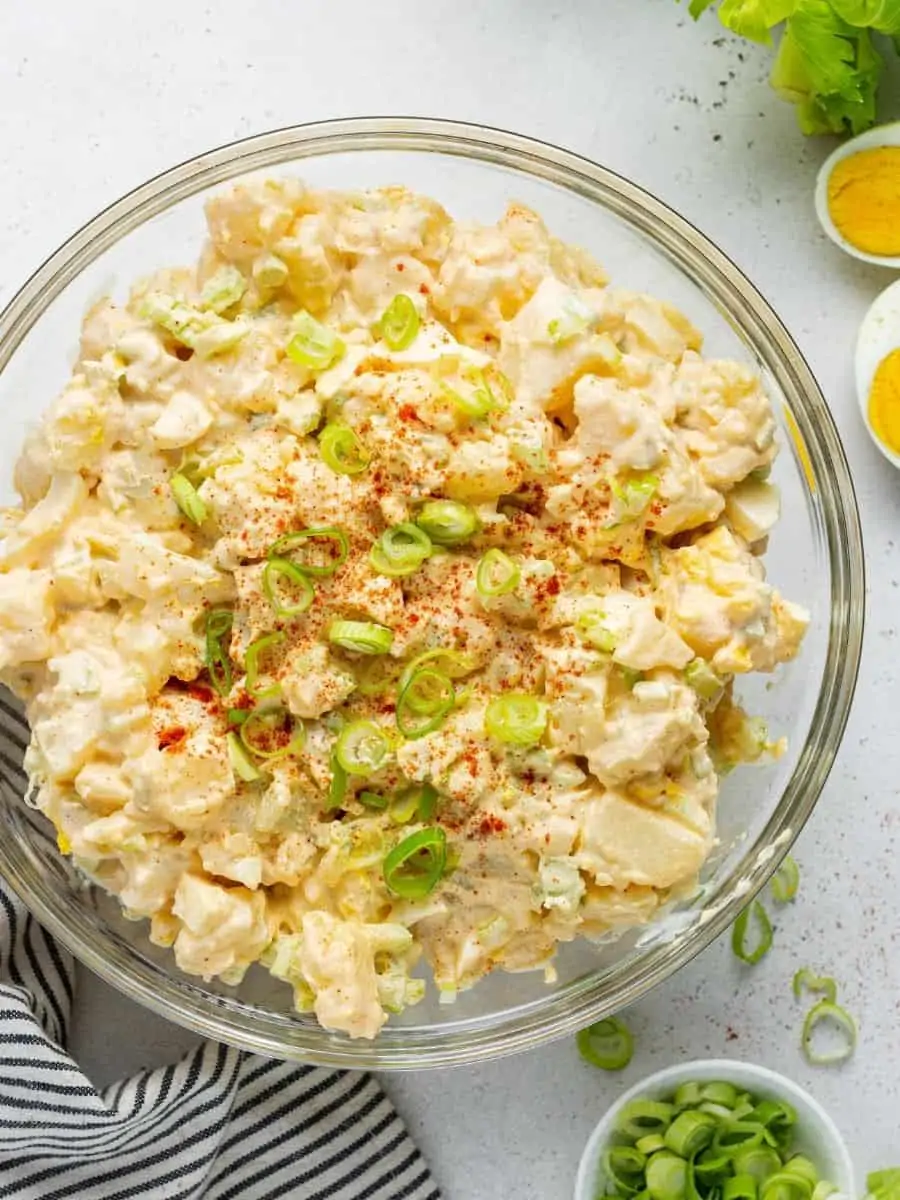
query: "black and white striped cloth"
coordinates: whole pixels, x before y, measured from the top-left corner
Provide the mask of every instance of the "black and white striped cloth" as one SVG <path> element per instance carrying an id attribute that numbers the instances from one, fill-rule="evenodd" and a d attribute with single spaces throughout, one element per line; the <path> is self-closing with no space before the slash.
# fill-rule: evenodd
<path id="1" fill-rule="evenodd" d="M 97 1091 L 64 1049 L 72 1004 L 74 973 L 72 961 L 0 882 L 0 1197 L 18 1200 L 134 1200 L 277 1200 L 441 1200 L 428 1168 L 386 1095 L 370 1075 L 287 1064 L 206 1042 L 173 1065 L 140 1074 Z"/>

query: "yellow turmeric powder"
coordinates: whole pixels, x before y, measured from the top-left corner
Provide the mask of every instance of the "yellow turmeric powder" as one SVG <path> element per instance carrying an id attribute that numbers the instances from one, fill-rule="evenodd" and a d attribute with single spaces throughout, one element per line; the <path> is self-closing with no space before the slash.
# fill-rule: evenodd
<path id="1" fill-rule="evenodd" d="M 895 453 L 900 454 L 900 349 L 895 349 L 880 362 L 876 370 L 870 390 L 868 408 L 870 424 L 875 435 L 886 447 Z"/>
<path id="2" fill-rule="evenodd" d="M 874 255 L 885 256 L 900 256 L 900 146 L 885 146 L 856 153 L 839 161 L 831 173 L 828 182 L 828 205 L 831 218 L 841 235 L 857 249 Z"/>

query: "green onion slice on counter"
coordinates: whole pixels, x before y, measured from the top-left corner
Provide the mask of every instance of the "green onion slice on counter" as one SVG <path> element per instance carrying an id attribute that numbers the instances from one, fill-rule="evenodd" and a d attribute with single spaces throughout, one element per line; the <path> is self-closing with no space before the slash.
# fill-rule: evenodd
<path id="1" fill-rule="evenodd" d="M 380 574 L 391 577 L 401 577 L 413 574 L 433 553 L 433 545 L 426 531 L 411 523 L 402 523 L 386 530 L 372 548 L 369 561 L 373 568 Z"/>
<path id="2" fill-rule="evenodd" d="M 796 896 L 799 888 L 800 878 L 799 866 L 790 854 L 782 862 L 771 881 L 771 888 L 773 896 L 777 903 L 782 904 L 792 901 Z"/>
<path id="3" fill-rule="evenodd" d="M 276 615 L 281 618 L 290 618 L 301 615 L 309 609 L 313 602 L 315 595 L 314 587 L 305 573 L 297 564 L 286 558 L 272 557 L 264 564 L 262 575 L 262 591 Z M 287 580 L 292 594 L 286 597 L 287 588 L 281 588 L 280 580 Z"/>
<path id="4" fill-rule="evenodd" d="M 285 634 L 279 630 L 261 637 L 250 643 L 245 651 L 246 691 L 252 698 L 257 700 L 276 695 L 280 692 L 280 684 L 276 682 L 267 686 L 260 684 L 260 676 L 261 658 L 265 655 L 274 647 L 285 641 Z"/>
<path id="5" fill-rule="evenodd" d="M 532 745 L 540 741 L 547 727 L 548 714 L 547 705 L 536 696 L 522 693 L 507 693 L 490 701 L 485 712 L 484 723 L 485 730 L 490 737 L 502 743 L 521 746 Z"/>
<path id="6" fill-rule="evenodd" d="M 293 565 L 307 575 L 313 577 L 326 577 L 332 575 L 346 562 L 349 552 L 349 540 L 346 533 L 336 526 L 306 528 L 286 533 L 277 539 L 269 548 L 267 554 L 270 559 L 282 559 L 289 558 Z"/>
<path id="7" fill-rule="evenodd" d="M 192 483 L 185 474 L 177 473 L 171 477 L 170 486 L 173 498 L 180 511 L 195 525 L 202 525 L 208 517 L 208 511 L 207 506 Z"/>
<path id="8" fill-rule="evenodd" d="M 390 743 L 384 732 L 375 722 L 368 720 L 359 720 L 348 723 L 340 732 L 335 745 L 335 756 L 338 763 L 348 774 L 365 776 L 377 772 L 384 763 L 390 750 Z"/>
<path id="9" fill-rule="evenodd" d="M 855 1051 L 858 1035 L 856 1021 L 844 1007 L 828 999 L 824 999 L 817 1002 L 808 1013 L 804 1022 L 801 1043 L 806 1058 L 812 1065 L 819 1066 L 835 1065 L 846 1061 Z M 828 1026 L 840 1036 L 842 1043 L 837 1049 L 829 1051 L 820 1051 L 815 1048 L 814 1042 L 818 1028 Z"/>
<path id="10" fill-rule="evenodd" d="M 322 371 L 333 365 L 343 357 L 345 350 L 345 343 L 336 333 L 312 317 L 308 312 L 302 311 L 294 317 L 292 323 L 293 335 L 287 345 L 286 353 L 290 359 L 298 364 L 313 370 Z"/>
<path id="11" fill-rule="evenodd" d="M 521 573 L 516 563 L 500 549 L 492 548 L 479 561 L 476 572 L 476 588 L 481 598 L 491 598 L 507 594 L 514 591 L 520 581 Z"/>
<path id="12" fill-rule="evenodd" d="M 332 623 L 327 634 L 331 644 L 349 651 L 366 655 L 378 655 L 388 653 L 393 642 L 394 635 L 392 630 L 376 623 L 347 620 L 338 620 Z"/>
<path id="13" fill-rule="evenodd" d="M 413 301 L 408 295 L 402 293 L 394 296 L 382 315 L 378 327 L 381 337 L 391 350 L 397 352 L 406 350 L 416 338 L 421 324 L 419 314 Z"/>
<path id="14" fill-rule="evenodd" d="M 230 637 L 233 624 L 233 614 L 230 610 L 217 609 L 207 612 L 205 624 L 205 663 L 212 685 L 220 695 L 225 695 L 230 691 L 233 678 L 230 657 L 225 644 Z"/>
<path id="15" fill-rule="evenodd" d="M 748 965 L 754 965 L 760 962 L 770 950 L 773 943 L 773 929 L 766 910 L 760 901 L 755 900 L 743 910 L 735 922 L 732 934 L 732 949 L 735 956 Z M 748 937 L 751 919 L 753 919 L 756 937 L 755 944 L 751 944 Z"/>
<path id="16" fill-rule="evenodd" d="M 634 1044 L 631 1032 L 621 1019 L 613 1017 L 592 1024 L 577 1034 L 576 1041 L 580 1055 L 588 1063 L 603 1070 L 616 1071 L 624 1069 L 630 1062 L 633 1056 Z"/>
<path id="17" fill-rule="evenodd" d="M 349 425 L 338 423 L 329 423 L 321 432 L 318 439 L 320 454 L 322 459 L 330 469 L 339 474 L 354 475 L 363 472 L 369 464 L 370 457 L 353 429 Z"/>
<path id="18" fill-rule="evenodd" d="M 434 544 L 442 546 L 453 546 L 469 540 L 479 529 L 479 522 L 475 511 L 469 506 L 460 502 L 449 500 L 435 500 L 424 503 L 416 518 L 415 524 L 425 532 Z"/>
<path id="19" fill-rule="evenodd" d="M 271 760 L 278 759 L 301 750 L 305 742 L 306 729 L 302 722 L 295 722 L 288 710 L 282 706 L 251 711 L 240 724 L 239 737 L 244 747 L 256 757 Z"/>
<path id="20" fill-rule="evenodd" d="M 402 898 L 412 900 L 422 899 L 434 890 L 444 873 L 447 862 L 446 836 L 442 827 L 428 826 L 404 839 L 393 848 L 384 860 L 383 869 L 384 880 L 389 890 Z"/>
<path id="21" fill-rule="evenodd" d="M 792 986 L 794 994 L 797 999 L 801 998 L 804 990 L 817 994 L 821 994 L 832 1003 L 836 1002 L 837 994 L 837 983 L 833 977 L 825 976 L 818 976 L 808 968 L 802 968 L 794 974 Z"/>

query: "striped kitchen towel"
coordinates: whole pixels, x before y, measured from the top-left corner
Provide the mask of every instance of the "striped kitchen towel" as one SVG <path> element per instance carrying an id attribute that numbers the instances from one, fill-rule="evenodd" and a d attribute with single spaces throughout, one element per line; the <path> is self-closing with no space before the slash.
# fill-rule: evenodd
<path id="1" fill-rule="evenodd" d="M 132 1200 L 138 1196 L 155 1200 L 294 1200 L 439 1200 L 439 1192 L 424 1161 L 386 1095 L 371 1076 L 272 1061 L 207 1041 L 176 1064 L 139 1074 L 102 1090 L 96 1090 L 64 1049 L 72 1003 L 74 974 L 72 961 L 0 882 L 0 1197 L 18 1200 Z"/>

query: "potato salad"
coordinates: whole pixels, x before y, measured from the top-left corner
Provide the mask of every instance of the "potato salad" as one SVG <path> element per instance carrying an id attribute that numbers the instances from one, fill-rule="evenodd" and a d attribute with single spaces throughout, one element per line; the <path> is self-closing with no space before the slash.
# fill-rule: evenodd
<path id="1" fill-rule="evenodd" d="M 761 720 L 744 714 L 732 691 L 736 676 L 773 669 L 798 653 L 808 616 L 766 582 L 761 556 L 778 512 L 778 490 L 766 479 L 776 450 L 772 408 L 753 369 L 700 356 L 701 336 L 683 315 L 653 297 L 613 287 L 587 254 L 552 237 L 536 213 L 512 204 L 495 226 L 454 221 L 437 202 L 398 187 L 357 193 L 311 190 L 297 180 L 249 178 L 207 202 L 208 238 L 195 267 L 166 268 L 87 312 L 73 375 L 25 444 L 15 474 L 21 505 L 0 515 L 0 678 L 24 701 L 33 737 L 26 758 L 34 802 L 56 827 L 60 850 L 168 948 L 183 971 L 236 985 L 254 963 L 292 987 L 295 1005 L 329 1029 L 368 1039 L 434 985 L 447 1003 L 493 969 L 552 971 L 559 942 L 602 938 L 646 921 L 693 886 L 714 842 L 718 779 L 732 767 L 779 753 Z"/>

